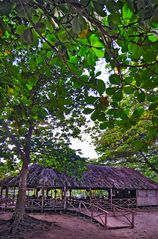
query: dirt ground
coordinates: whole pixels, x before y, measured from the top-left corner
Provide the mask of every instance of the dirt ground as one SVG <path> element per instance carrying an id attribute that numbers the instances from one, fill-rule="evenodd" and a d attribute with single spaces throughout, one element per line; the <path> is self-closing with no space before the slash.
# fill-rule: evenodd
<path id="1" fill-rule="evenodd" d="M 137 212 L 135 218 L 135 229 L 126 229 L 108 230 L 104 230 L 102 227 L 90 222 L 89 220 L 66 214 L 50 214 L 42 213 L 44 214 L 39 213 L 29 214 L 38 219 L 45 220 L 53 223 L 49 228 L 35 227 L 34 230 L 28 231 L 23 235 L 22 239 L 158 239 L 158 209 L 152 209 L 147 211 L 142 210 Z M 5 212 L 0 213 L 0 220 L 7 220 L 11 218 L 11 213 Z M 0 235 L 0 239 L 5 238 Z M 4 224 L 0 226 L 0 230 L 1 228 Z"/>

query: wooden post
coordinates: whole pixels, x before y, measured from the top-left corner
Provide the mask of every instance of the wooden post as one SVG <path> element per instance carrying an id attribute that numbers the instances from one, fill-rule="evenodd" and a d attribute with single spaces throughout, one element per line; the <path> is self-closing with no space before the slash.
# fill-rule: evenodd
<path id="1" fill-rule="evenodd" d="M 13 199 L 15 199 L 15 186 L 13 189 Z"/>
<path id="2" fill-rule="evenodd" d="M 134 216 L 135 216 L 133 211 L 132 214 L 132 228 L 134 228 Z"/>
<path id="3" fill-rule="evenodd" d="M 41 212 L 43 212 L 44 204 L 44 188 L 42 188 L 42 197 L 41 208 Z"/>
<path id="4" fill-rule="evenodd" d="M 3 194 L 3 187 L 1 187 L 0 197 L 2 198 Z"/>
<path id="5" fill-rule="evenodd" d="M 46 196 L 48 199 L 49 195 L 49 189 L 47 189 L 46 192 Z"/>
<path id="6" fill-rule="evenodd" d="M 69 197 L 71 200 L 72 194 L 72 189 L 69 189 Z"/>
<path id="7" fill-rule="evenodd" d="M 89 192 L 90 202 L 91 204 L 92 198 L 92 190 L 90 188 Z"/>
<path id="8" fill-rule="evenodd" d="M 91 207 L 90 205 L 91 211 L 91 221 L 93 221 L 93 204 L 91 202 Z"/>
<path id="9" fill-rule="evenodd" d="M 8 187 L 6 187 L 5 202 L 5 208 L 7 208 L 8 198 Z"/>
<path id="10" fill-rule="evenodd" d="M 105 221 L 104 228 L 107 229 L 107 213 L 105 213 Z"/>
<path id="11" fill-rule="evenodd" d="M 38 198 L 38 194 L 39 190 L 37 187 L 35 196 Z"/>
<path id="12" fill-rule="evenodd" d="M 113 205 L 112 198 L 112 192 L 113 194 L 112 189 L 111 187 L 110 192 L 110 200 L 111 210 Z"/>
<path id="13" fill-rule="evenodd" d="M 66 210 L 67 205 L 66 192 L 66 187 L 65 185 L 63 190 L 64 196 L 64 210 Z"/>
<path id="14" fill-rule="evenodd" d="M 57 190 L 55 188 L 54 193 L 54 197 L 56 200 L 57 194 Z"/>

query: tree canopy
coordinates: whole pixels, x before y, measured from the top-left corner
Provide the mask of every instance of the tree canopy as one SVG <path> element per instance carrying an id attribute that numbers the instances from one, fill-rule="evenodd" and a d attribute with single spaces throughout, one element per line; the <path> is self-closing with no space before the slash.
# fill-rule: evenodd
<path id="1" fill-rule="evenodd" d="M 147 121 L 142 121 L 133 126 L 129 130 L 125 131 L 117 126 L 111 129 L 106 130 L 100 137 L 96 138 L 95 143 L 97 152 L 101 155 L 97 160 L 98 163 L 104 163 L 107 165 L 129 167 L 135 168 L 143 172 L 147 176 L 149 176 L 156 180 L 157 180 L 158 168 L 158 160 L 157 156 L 158 150 L 157 141 L 153 142 L 149 142 L 146 137 L 148 134 L 148 129 L 150 126 L 151 122 Z"/>
<path id="2" fill-rule="evenodd" d="M 28 1 L 7 1 L 3 0 L 0 5 L 1 25 L 1 62 L 2 69 L 6 69 L 11 68 L 12 74 L 15 74 L 15 63 L 13 68 L 9 60 L 14 58 L 14 62 L 18 62 L 25 53 L 31 54 L 30 65 L 31 67 L 30 72 L 36 75 L 37 68 L 44 62 L 51 66 L 57 65 L 62 73 L 65 68 L 71 73 L 71 79 L 74 86 L 79 88 L 83 86 L 92 89 L 96 89 L 96 94 L 87 98 L 86 102 L 93 107 L 85 108 L 84 113 L 92 113 L 92 119 L 101 121 L 101 128 L 111 127 L 114 125 L 118 125 L 122 127 L 129 128 L 136 123 L 143 113 L 143 104 L 146 100 L 146 106 L 151 112 L 152 128 L 157 129 L 157 76 L 158 70 L 157 57 L 158 35 L 157 31 L 158 27 L 157 14 L 158 10 L 157 1 L 152 0 L 146 1 L 115 1 L 103 0 L 97 1 L 93 0 L 89 1 L 57 1 L 34 1 L 36 0 Z M 105 67 L 109 70 L 110 74 L 105 91 L 105 83 L 99 77 L 100 72 L 95 71 L 96 62 L 101 58 L 105 58 Z M 135 99 L 135 104 L 131 103 L 132 107 L 125 108 L 121 101 L 127 95 L 133 95 Z M 31 89 L 33 84 L 37 81 L 29 80 L 27 87 Z M 83 74 L 86 68 L 88 72 L 88 75 Z M 49 76 L 48 70 L 44 73 Z M 40 53 L 36 49 L 40 49 Z"/>

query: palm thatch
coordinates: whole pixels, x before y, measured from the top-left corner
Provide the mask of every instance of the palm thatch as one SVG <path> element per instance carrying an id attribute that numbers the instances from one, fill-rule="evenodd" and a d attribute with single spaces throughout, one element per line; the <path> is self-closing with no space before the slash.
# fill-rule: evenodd
<path id="1" fill-rule="evenodd" d="M 110 188 L 117 189 L 143 189 L 158 190 L 158 184 L 154 182 L 150 179 L 144 176 L 139 172 L 133 169 L 127 168 L 117 168 L 98 165 L 88 165 L 86 170 L 83 174 L 80 180 L 73 176 L 70 176 L 65 173 L 58 172 L 52 168 L 35 164 L 29 167 L 28 179 L 27 184 L 28 188 L 62 188 L 65 186 L 72 189 L 76 188 L 89 189 L 112 189 Z M 13 187 L 18 186 L 19 180 L 19 175 L 15 177 L 8 180 L 3 180 L 0 182 L 0 186 L 6 187 Z"/>

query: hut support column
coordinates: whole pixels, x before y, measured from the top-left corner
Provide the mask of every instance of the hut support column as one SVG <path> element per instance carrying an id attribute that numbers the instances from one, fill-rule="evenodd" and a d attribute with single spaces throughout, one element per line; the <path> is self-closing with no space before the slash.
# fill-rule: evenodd
<path id="1" fill-rule="evenodd" d="M 15 186 L 13 189 L 13 199 L 15 199 Z"/>
<path id="2" fill-rule="evenodd" d="M 8 197 L 8 186 L 6 189 L 6 193 L 5 197 L 6 199 L 5 203 L 5 207 L 7 207 Z"/>
<path id="3" fill-rule="evenodd" d="M 67 207 L 66 203 L 67 205 L 66 194 L 66 187 L 64 185 L 64 191 L 63 189 L 64 197 L 64 210 L 66 210 L 66 205 Z"/>
<path id="4" fill-rule="evenodd" d="M 42 199 L 41 206 L 41 210 L 43 213 L 44 203 L 44 189 L 42 187 Z"/>
<path id="5" fill-rule="evenodd" d="M 71 200 L 72 196 L 72 189 L 69 189 L 69 197 Z"/>
<path id="6" fill-rule="evenodd" d="M 112 195 L 112 189 L 110 189 L 110 200 L 111 210 L 113 206 Z"/>
<path id="7" fill-rule="evenodd" d="M 3 187 L 1 187 L 0 196 L 2 199 L 3 191 Z"/>
<path id="8" fill-rule="evenodd" d="M 57 190 L 55 188 L 54 193 L 54 197 L 56 201 L 57 194 Z"/>

